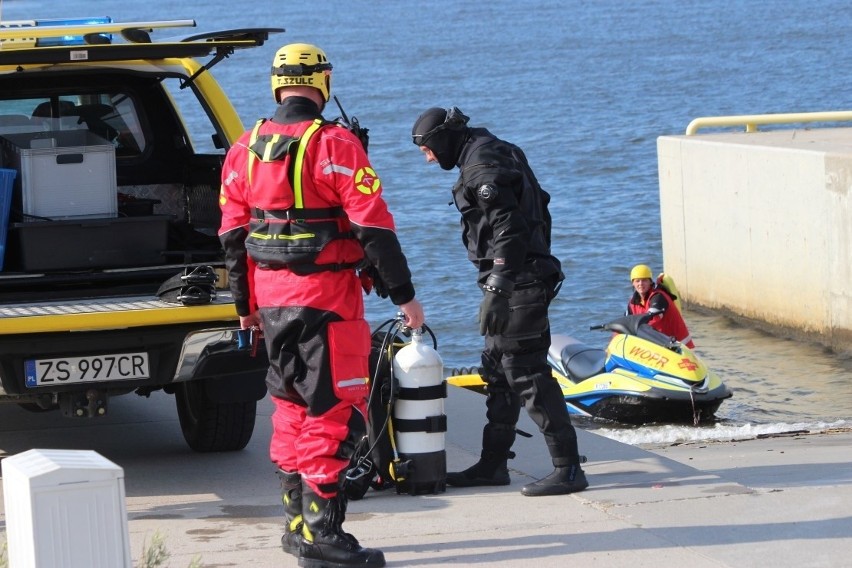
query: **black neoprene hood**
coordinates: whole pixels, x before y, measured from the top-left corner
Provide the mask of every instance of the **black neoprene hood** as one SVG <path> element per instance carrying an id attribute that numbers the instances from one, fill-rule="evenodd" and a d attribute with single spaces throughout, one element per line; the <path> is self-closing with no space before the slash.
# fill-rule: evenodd
<path id="1" fill-rule="evenodd" d="M 467 118 L 454 107 L 449 121 L 448 118 L 448 111 L 442 108 L 432 107 L 423 112 L 416 121 L 412 129 L 412 140 L 415 145 L 428 147 L 435 155 L 441 168 L 449 171 L 456 165 L 463 144 L 467 137 L 468 130 L 466 126 Z"/>
<path id="2" fill-rule="evenodd" d="M 420 146 L 425 145 L 431 148 L 428 143 L 430 138 L 429 133 L 445 122 L 447 113 L 445 109 L 434 107 L 426 110 L 418 117 L 412 129 L 412 137 L 414 144 Z"/>

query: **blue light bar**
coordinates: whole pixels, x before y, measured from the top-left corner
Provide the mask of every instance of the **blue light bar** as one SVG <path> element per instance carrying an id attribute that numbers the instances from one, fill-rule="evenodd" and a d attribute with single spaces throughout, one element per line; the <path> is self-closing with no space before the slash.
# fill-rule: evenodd
<path id="1" fill-rule="evenodd" d="M 64 25 L 73 26 L 97 24 L 105 24 L 112 23 L 112 17 L 105 17 L 79 18 L 56 18 L 40 19 L 34 20 L 36 26 L 60 26 Z"/>
<path id="2" fill-rule="evenodd" d="M 37 26 L 80 26 L 98 24 L 105 24 L 112 23 L 112 17 L 96 17 L 94 18 L 76 18 L 54 19 L 45 19 L 35 20 Z M 66 35 L 53 38 L 41 38 L 37 40 L 36 45 L 40 47 L 84 45 L 87 43 L 82 35 Z M 99 34 L 103 39 L 103 43 L 111 43 L 112 38 L 112 34 L 103 33 Z"/>

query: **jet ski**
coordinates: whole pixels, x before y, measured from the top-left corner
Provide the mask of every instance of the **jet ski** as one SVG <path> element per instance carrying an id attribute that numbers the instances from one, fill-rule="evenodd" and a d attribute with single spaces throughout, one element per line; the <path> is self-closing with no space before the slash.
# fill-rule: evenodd
<path id="1" fill-rule="evenodd" d="M 614 334 L 605 350 L 593 347 L 567 335 L 553 334 L 547 360 L 560 386 L 570 414 L 598 420 L 633 425 L 657 423 L 696 424 L 713 421 L 719 406 L 733 394 L 716 374 L 708 369 L 692 350 L 648 325 L 651 314 L 624 315 L 608 323 L 591 326 L 591 330 L 609 331 Z M 484 384 L 475 369 L 454 370 L 448 383 L 484 392 Z"/>

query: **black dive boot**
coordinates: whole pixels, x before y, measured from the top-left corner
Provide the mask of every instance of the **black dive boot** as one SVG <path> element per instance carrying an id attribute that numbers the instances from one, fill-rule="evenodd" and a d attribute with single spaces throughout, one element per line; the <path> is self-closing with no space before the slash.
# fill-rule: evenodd
<path id="1" fill-rule="evenodd" d="M 310 568 L 324 568 L 328 567 L 341 568 L 356 566 L 364 568 L 380 568 L 385 566 L 384 554 L 379 550 L 361 547 L 356 538 L 342 530 L 347 505 L 345 496 L 342 492 L 328 500 L 318 495 L 307 485 L 303 483 L 303 537 L 299 552 L 299 566 Z"/>
<path id="2" fill-rule="evenodd" d="M 579 456 L 576 434 L 570 422 L 565 429 L 557 435 L 549 434 L 544 435 L 547 446 L 555 469 L 551 474 L 540 480 L 522 487 L 521 493 L 526 496 L 543 496 L 568 494 L 581 491 L 588 487 L 588 482 L 580 465 L 586 461 L 585 456 Z"/>
<path id="3" fill-rule="evenodd" d="M 522 488 L 521 493 L 526 496 L 544 496 L 568 494 L 581 491 L 588 487 L 588 482 L 578 460 L 578 463 L 564 466 L 557 466 L 551 474 L 540 480 L 530 484 L 526 485 Z"/>
<path id="4" fill-rule="evenodd" d="M 491 486 L 503 486 L 511 484 L 507 464 L 507 460 L 516 456 L 512 451 L 498 456 L 492 452 L 483 451 L 479 461 L 464 471 L 447 473 L 446 480 L 447 485 L 458 487 Z"/>
<path id="5" fill-rule="evenodd" d="M 281 540 L 283 551 L 298 557 L 302 536 L 302 492 L 301 475 L 297 472 L 289 472 L 279 469 L 278 473 L 281 483 L 282 502 L 284 506 L 286 523 Z"/>
<path id="6" fill-rule="evenodd" d="M 483 448 L 480 459 L 477 463 L 463 471 L 447 473 L 446 480 L 447 485 L 458 487 L 491 486 L 503 486 L 511 484 L 507 464 L 507 460 L 515 457 L 514 453 L 509 450 L 514 442 L 515 438 L 515 427 L 509 425 L 490 422 L 483 429 Z"/>

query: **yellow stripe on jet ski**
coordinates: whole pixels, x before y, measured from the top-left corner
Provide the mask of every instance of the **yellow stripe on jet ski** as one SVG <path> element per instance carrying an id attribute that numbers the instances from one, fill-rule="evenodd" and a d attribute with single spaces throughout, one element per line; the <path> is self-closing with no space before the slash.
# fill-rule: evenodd
<path id="1" fill-rule="evenodd" d="M 467 389 L 481 394 L 485 394 L 485 384 L 482 380 L 479 374 L 465 374 L 463 375 L 455 375 L 447 377 L 447 383 L 453 386 Z"/>
<path id="2" fill-rule="evenodd" d="M 484 392 L 486 385 L 479 374 L 460 374 L 447 377 L 447 383 L 451 385 L 479 392 Z M 552 375 L 557 381 L 561 389 L 563 396 L 566 396 L 580 392 L 597 390 L 588 386 L 578 388 L 578 386 L 562 375 L 554 370 L 552 370 Z M 637 390 L 648 390 L 641 385 L 638 387 L 631 382 L 630 388 Z M 628 388 L 625 384 L 619 387 L 615 386 L 609 388 Z"/>
<path id="3" fill-rule="evenodd" d="M 637 381 L 629 375 L 623 375 L 617 372 L 605 373 L 594 378 L 596 380 L 586 380 L 577 385 L 564 376 L 553 369 L 552 374 L 561 388 L 563 396 L 570 396 L 585 393 L 610 390 L 640 392 L 650 390 L 651 386 L 643 382 Z M 480 392 L 484 391 L 485 385 L 479 374 L 461 374 L 447 377 L 447 384 Z M 659 386 L 672 388 L 672 385 L 662 384 Z"/>

